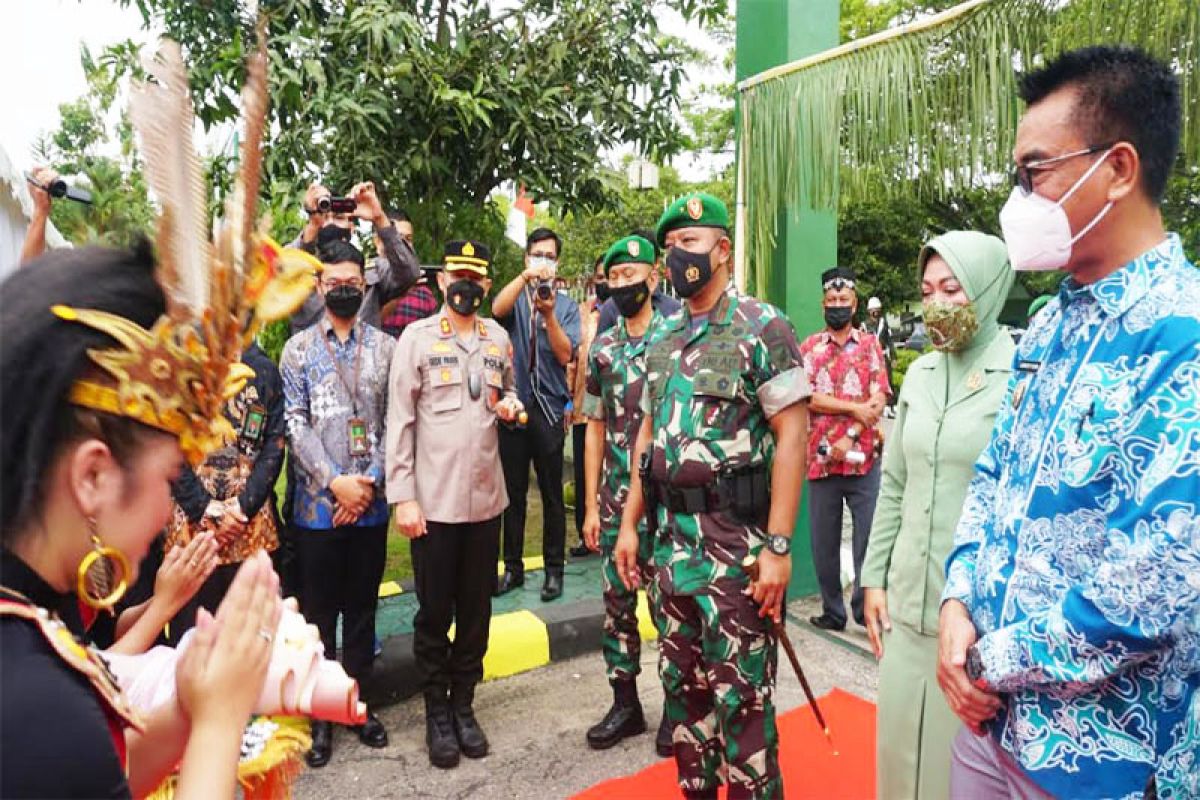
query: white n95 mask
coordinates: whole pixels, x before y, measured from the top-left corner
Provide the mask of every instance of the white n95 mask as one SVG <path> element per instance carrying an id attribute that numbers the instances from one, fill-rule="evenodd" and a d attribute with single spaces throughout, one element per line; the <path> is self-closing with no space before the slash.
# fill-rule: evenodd
<path id="1" fill-rule="evenodd" d="M 1095 172 L 1111 152 L 1110 147 L 1056 203 L 1034 192 L 1025 195 L 1019 186 L 1014 188 L 999 217 L 1012 268 L 1018 271 L 1050 271 L 1064 268 L 1070 261 L 1073 245 L 1094 228 L 1112 208 L 1111 200 L 1078 234 L 1072 235 L 1069 219 L 1062 206 Z"/>

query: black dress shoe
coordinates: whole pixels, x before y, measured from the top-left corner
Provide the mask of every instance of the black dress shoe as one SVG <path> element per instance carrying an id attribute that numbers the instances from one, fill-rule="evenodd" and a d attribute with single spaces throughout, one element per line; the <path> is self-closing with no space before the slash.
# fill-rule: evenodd
<path id="1" fill-rule="evenodd" d="M 666 758 L 673 756 L 673 725 L 669 722 L 665 709 L 655 739 L 655 749 L 659 757 Z"/>
<path id="2" fill-rule="evenodd" d="M 498 597 L 524 585 L 524 576 L 516 574 L 506 570 L 497 583 L 493 595 Z"/>
<path id="3" fill-rule="evenodd" d="M 381 722 L 372 712 L 368 712 L 366 723 L 362 725 L 352 727 L 363 744 L 376 749 L 385 748 L 388 744 L 388 736 L 386 730 Z"/>
<path id="4" fill-rule="evenodd" d="M 455 734 L 449 705 L 444 701 L 431 703 L 427 698 L 426 705 L 426 739 L 430 762 L 438 768 L 449 769 L 457 766 L 460 759 L 460 748 Z"/>
<path id="5" fill-rule="evenodd" d="M 614 697 L 612 706 L 601 721 L 587 731 L 586 737 L 588 745 L 593 749 L 600 750 L 611 748 L 625 738 L 643 733 L 647 728 L 634 681 L 613 681 Z"/>
<path id="6" fill-rule="evenodd" d="M 488 753 L 489 744 L 486 736 L 479 725 L 470 706 L 454 709 L 452 714 L 454 732 L 463 754 L 472 759 L 484 758 Z"/>
<path id="7" fill-rule="evenodd" d="M 563 577 L 557 574 L 547 573 L 541 593 L 541 601 L 548 602 L 559 598 L 563 592 Z"/>
<path id="8" fill-rule="evenodd" d="M 569 550 L 569 555 L 573 558 L 583 558 L 591 556 L 596 554 L 582 541 Z"/>
<path id="9" fill-rule="evenodd" d="M 845 621 L 839 621 L 831 615 L 823 613 L 819 616 L 810 617 L 809 622 L 814 626 L 823 630 L 838 631 L 843 631 L 845 627 Z"/>
<path id="10" fill-rule="evenodd" d="M 312 741 L 312 747 L 305 756 L 305 760 L 310 768 L 320 768 L 325 766 L 330 762 L 332 751 L 332 723 L 325 721 L 314 720 L 311 727 Z"/>

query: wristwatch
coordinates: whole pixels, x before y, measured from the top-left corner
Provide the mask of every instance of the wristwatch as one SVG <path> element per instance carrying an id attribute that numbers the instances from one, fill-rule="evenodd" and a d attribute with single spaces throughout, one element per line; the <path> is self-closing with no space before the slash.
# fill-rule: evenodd
<path id="1" fill-rule="evenodd" d="M 784 556 L 790 553 L 791 542 L 790 537 L 777 534 L 768 534 L 766 541 L 766 546 L 769 551 L 778 556 Z"/>
<path id="2" fill-rule="evenodd" d="M 861 435 L 861 431 L 858 429 L 853 427 L 848 430 L 846 435 L 852 442 L 857 442 Z"/>
<path id="3" fill-rule="evenodd" d="M 981 655 L 975 645 L 968 647 L 964 668 L 967 676 L 971 683 L 977 685 L 982 683 L 987 684 L 983 677 L 984 669 Z"/>

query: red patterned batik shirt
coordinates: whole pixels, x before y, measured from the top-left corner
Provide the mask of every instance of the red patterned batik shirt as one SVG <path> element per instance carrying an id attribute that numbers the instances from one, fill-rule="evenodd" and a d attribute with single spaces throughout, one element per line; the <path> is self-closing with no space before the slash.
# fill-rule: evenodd
<path id="1" fill-rule="evenodd" d="M 826 394 L 843 401 L 864 402 L 877 393 L 892 394 L 880 343 L 875 335 L 852 328 L 845 345 L 839 345 L 829 330 L 824 330 L 808 337 L 801 346 L 803 365 L 814 394 Z M 808 479 L 814 480 L 832 476 L 859 476 L 867 474 L 874 465 L 879 434 L 877 428 L 863 431 L 855 448 L 866 455 L 866 461 L 860 464 L 834 459 L 832 455 L 820 456 L 817 450 L 824 444 L 830 447 L 846 435 L 851 427 L 862 427 L 851 415 L 823 414 L 809 408 Z"/>

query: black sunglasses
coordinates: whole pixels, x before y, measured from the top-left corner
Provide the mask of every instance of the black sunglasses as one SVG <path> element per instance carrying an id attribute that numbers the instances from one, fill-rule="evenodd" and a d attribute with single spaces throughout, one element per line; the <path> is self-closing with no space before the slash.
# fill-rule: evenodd
<path id="1" fill-rule="evenodd" d="M 1110 149 L 1113 145 L 1108 145 L 1097 145 L 1076 151 L 1048 158 L 1028 162 L 1015 166 L 1012 173 L 1012 183 L 1021 189 L 1022 193 L 1027 196 L 1033 192 L 1033 184 L 1035 172 L 1052 170 L 1065 161 L 1081 156 L 1088 155 Z"/>

